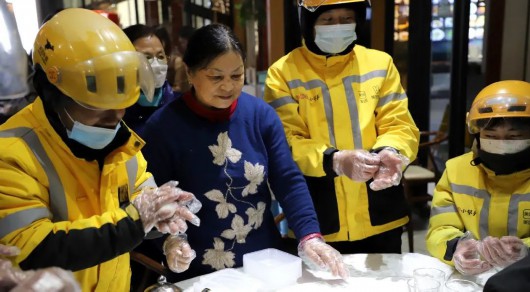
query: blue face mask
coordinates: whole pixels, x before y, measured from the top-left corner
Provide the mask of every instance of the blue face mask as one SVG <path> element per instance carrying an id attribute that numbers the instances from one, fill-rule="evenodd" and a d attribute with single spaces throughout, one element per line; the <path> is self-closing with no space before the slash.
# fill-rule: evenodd
<path id="1" fill-rule="evenodd" d="M 100 150 L 98 149 L 102 149 L 111 143 L 120 127 L 121 127 L 121 123 L 118 123 L 114 129 L 110 129 L 98 127 L 88 126 L 74 120 L 65 109 L 65 112 L 69 118 L 74 124 L 71 131 L 67 129 L 67 134 L 69 138 L 78 142 L 90 148 Z"/>
<path id="2" fill-rule="evenodd" d="M 163 88 L 156 88 L 155 91 L 152 101 L 149 101 L 142 91 L 140 94 L 140 96 L 138 102 L 141 106 L 150 107 L 157 107 L 160 103 L 162 99 L 163 93 Z"/>

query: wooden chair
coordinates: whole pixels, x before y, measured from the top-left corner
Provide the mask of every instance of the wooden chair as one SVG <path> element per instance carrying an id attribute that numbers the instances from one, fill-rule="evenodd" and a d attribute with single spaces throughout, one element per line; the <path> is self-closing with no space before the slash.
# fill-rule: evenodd
<path id="1" fill-rule="evenodd" d="M 437 164 L 435 159 L 441 143 L 448 140 L 447 133 L 439 131 L 420 131 L 420 141 L 426 141 L 419 144 L 419 154 L 421 158 L 423 154 L 426 158 L 426 161 L 422 163 L 417 159 L 410 164 L 404 171 L 401 183 L 403 186 L 406 199 L 411 207 L 419 203 L 427 203 L 432 200 L 432 196 L 427 191 L 427 185 L 430 183 L 437 183 L 443 173 Z M 414 229 L 412 215 L 406 227 L 410 252 L 414 252 L 414 237 L 413 239 Z"/>
<path id="2" fill-rule="evenodd" d="M 145 254 L 140 251 L 131 251 L 130 254 L 131 265 L 135 264 L 138 267 L 136 267 L 138 275 L 133 276 L 138 276 L 142 279 L 135 279 L 131 284 L 131 292 L 143 292 L 146 288 L 155 283 L 160 276 L 167 277 L 172 272 L 159 261 Z"/>

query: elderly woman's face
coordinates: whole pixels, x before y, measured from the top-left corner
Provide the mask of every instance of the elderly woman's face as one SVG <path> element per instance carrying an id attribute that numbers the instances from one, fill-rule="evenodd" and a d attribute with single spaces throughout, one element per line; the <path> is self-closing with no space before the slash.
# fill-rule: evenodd
<path id="1" fill-rule="evenodd" d="M 224 109 L 229 107 L 239 96 L 242 90 L 244 83 L 244 66 L 242 58 L 239 54 L 233 51 L 230 51 L 219 56 L 209 63 L 206 68 L 198 70 L 194 72 L 188 72 L 190 81 L 194 88 L 196 97 L 200 103 L 210 108 Z"/>

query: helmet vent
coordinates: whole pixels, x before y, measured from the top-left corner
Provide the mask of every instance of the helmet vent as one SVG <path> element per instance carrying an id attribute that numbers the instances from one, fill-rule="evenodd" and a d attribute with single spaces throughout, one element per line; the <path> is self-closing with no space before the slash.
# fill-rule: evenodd
<path id="1" fill-rule="evenodd" d="M 488 113 L 492 113 L 493 111 L 492 107 L 485 107 L 478 109 L 478 112 L 481 114 Z"/>
<path id="2" fill-rule="evenodd" d="M 96 93 L 97 91 L 96 77 L 94 76 L 86 76 L 87 91 L 88 90 L 90 92 Z"/>
<path id="3" fill-rule="evenodd" d="M 117 76 L 117 91 L 119 94 L 123 94 L 125 91 L 125 77 L 123 76 Z"/>
<path id="4" fill-rule="evenodd" d="M 513 105 L 515 106 L 510 106 L 507 111 L 510 112 L 516 112 L 520 111 L 521 112 L 525 112 L 526 110 L 526 106 L 524 105 Z"/>

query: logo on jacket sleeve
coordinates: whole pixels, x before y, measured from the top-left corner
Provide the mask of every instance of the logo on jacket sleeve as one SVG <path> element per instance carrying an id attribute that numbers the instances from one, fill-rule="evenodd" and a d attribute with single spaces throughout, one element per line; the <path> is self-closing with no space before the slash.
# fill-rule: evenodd
<path id="1" fill-rule="evenodd" d="M 373 95 L 370 97 L 373 99 L 377 99 L 377 101 L 380 97 L 380 86 L 376 85 L 374 86 L 372 86 L 373 91 Z"/>
<path id="2" fill-rule="evenodd" d="M 476 210 L 472 209 L 468 209 L 460 207 L 457 207 L 458 212 L 462 214 L 466 214 L 470 216 L 476 216 L 477 212 Z"/>
<path id="3" fill-rule="evenodd" d="M 317 94 L 313 96 L 307 96 L 306 94 L 302 93 L 296 95 L 297 100 L 306 100 L 310 102 L 318 101 L 320 98 L 321 97 Z"/>
<path id="4" fill-rule="evenodd" d="M 523 212 L 523 223 L 529 225 L 530 225 L 530 209 L 524 209 Z"/>
<path id="5" fill-rule="evenodd" d="M 361 103 L 367 103 L 368 101 L 368 97 L 367 99 L 366 92 L 364 91 L 359 91 L 359 98 Z"/>
<path id="6" fill-rule="evenodd" d="M 118 187 L 118 192 L 119 204 L 121 207 L 121 205 L 129 203 L 129 192 L 128 185 L 126 184 Z"/>

